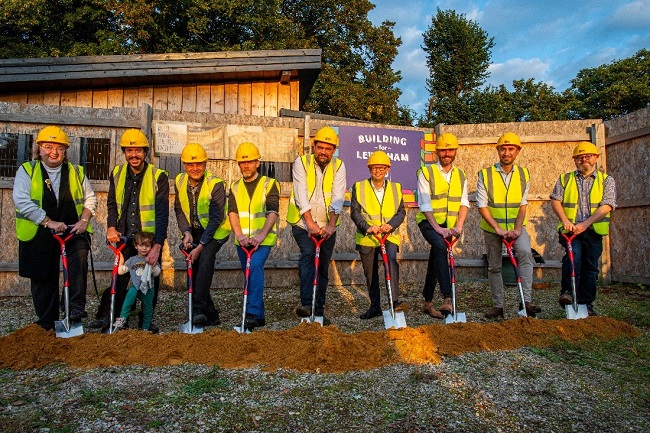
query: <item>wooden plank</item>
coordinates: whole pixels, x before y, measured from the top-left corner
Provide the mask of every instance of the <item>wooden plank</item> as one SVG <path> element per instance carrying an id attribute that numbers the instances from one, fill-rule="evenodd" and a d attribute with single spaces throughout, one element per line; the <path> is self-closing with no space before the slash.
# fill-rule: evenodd
<path id="1" fill-rule="evenodd" d="M 290 82 L 286 84 L 282 84 L 278 85 L 278 110 L 275 116 L 277 116 L 281 109 L 291 109 L 291 89 Z"/>
<path id="2" fill-rule="evenodd" d="M 240 83 L 239 86 L 238 109 L 237 113 L 241 115 L 251 115 L 252 103 L 251 96 L 252 98 L 252 84 L 248 83 Z"/>
<path id="3" fill-rule="evenodd" d="M 211 86 L 208 84 L 204 85 L 196 85 L 196 112 L 211 112 Z"/>
<path id="4" fill-rule="evenodd" d="M 92 108 L 108 109 L 108 90 L 94 90 L 92 93 Z"/>
<path id="5" fill-rule="evenodd" d="M 19 93 L 15 94 L 1 95 L 3 101 L 5 102 L 18 103 L 27 103 L 28 99 L 27 93 Z"/>
<path id="6" fill-rule="evenodd" d="M 292 79 L 290 84 L 291 90 L 291 105 L 290 109 L 295 110 L 299 110 L 301 109 L 300 105 L 299 90 L 299 80 L 297 79 Z"/>
<path id="7" fill-rule="evenodd" d="M 44 99 L 44 95 L 41 91 L 36 93 L 29 93 L 27 97 L 27 103 L 31 104 L 42 105 L 43 105 Z"/>
<path id="8" fill-rule="evenodd" d="M 0 121 L 23 123 L 50 124 L 68 125 L 91 126 L 118 128 L 139 128 L 140 124 L 139 120 L 130 120 L 119 117 L 115 118 L 84 117 L 80 116 L 52 115 L 32 115 L 21 113 L 0 113 Z"/>
<path id="9" fill-rule="evenodd" d="M 250 114 L 256 116 L 264 117 L 265 111 L 265 83 L 261 82 L 253 82 L 251 85 L 251 109 Z"/>
<path id="10" fill-rule="evenodd" d="M 224 87 L 225 89 L 225 114 L 237 114 L 238 112 L 239 87 L 237 83 L 226 83 Z"/>
<path id="11" fill-rule="evenodd" d="M 629 141 L 633 139 L 647 135 L 650 135 L 650 126 L 647 126 L 629 131 L 624 133 L 613 136 L 608 136 L 606 140 L 606 144 L 607 146 L 626 141 Z"/>
<path id="12" fill-rule="evenodd" d="M 138 103 L 137 107 L 141 107 L 143 104 L 147 104 L 153 107 L 153 86 L 143 86 L 138 88 Z"/>
<path id="13" fill-rule="evenodd" d="M 44 97 L 43 104 L 46 105 L 52 105 L 57 106 L 61 105 L 61 92 L 59 91 L 48 91 L 44 92 Z"/>
<path id="14" fill-rule="evenodd" d="M 183 87 L 182 112 L 196 112 L 197 94 L 197 90 L 196 85 L 184 85 Z"/>
<path id="15" fill-rule="evenodd" d="M 139 90 L 136 88 L 125 88 L 123 96 L 123 107 L 128 108 L 139 108 L 138 101 L 138 96 Z"/>
<path id="16" fill-rule="evenodd" d="M 61 94 L 61 106 L 76 106 L 77 102 L 77 92 L 75 91 L 62 91 Z"/>
<path id="17" fill-rule="evenodd" d="M 108 108 L 123 107 L 124 101 L 124 89 L 108 89 Z"/>
<path id="18" fill-rule="evenodd" d="M 276 82 L 266 82 L 264 86 L 264 116 L 271 117 L 278 117 L 278 90 L 279 84 Z"/>
<path id="19" fill-rule="evenodd" d="M 161 110 L 168 110 L 168 86 L 156 86 L 153 90 L 154 99 L 153 108 Z"/>
<path id="20" fill-rule="evenodd" d="M 93 94 L 92 90 L 80 90 L 78 91 L 77 92 L 77 97 L 76 104 L 74 104 L 78 107 L 83 107 L 92 108 L 92 94 Z"/>
<path id="21" fill-rule="evenodd" d="M 223 84 L 212 84 L 211 87 L 211 105 L 210 112 L 217 114 L 223 114 L 225 111 L 225 88 Z"/>
<path id="22" fill-rule="evenodd" d="M 168 93 L 168 111 L 175 111 L 179 112 L 182 110 L 183 94 L 183 90 L 182 86 L 179 85 L 169 86 Z"/>

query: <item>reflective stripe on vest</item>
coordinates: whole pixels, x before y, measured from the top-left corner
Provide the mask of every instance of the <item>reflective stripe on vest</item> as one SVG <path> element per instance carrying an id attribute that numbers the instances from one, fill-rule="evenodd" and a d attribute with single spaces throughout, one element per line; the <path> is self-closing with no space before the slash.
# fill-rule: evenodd
<path id="1" fill-rule="evenodd" d="M 562 206 L 565 214 L 570 221 L 575 224 L 577 215 L 579 196 L 579 192 L 574 170 L 573 172 L 567 173 L 560 177 L 560 181 L 564 188 L 564 193 Z M 599 205 L 603 198 L 604 194 L 604 182 L 608 175 L 596 170 L 596 175 L 590 191 L 589 199 L 590 209 L 590 214 L 592 214 L 598 209 Z M 609 232 L 610 212 L 605 217 L 592 225 L 595 232 L 601 235 L 607 235 Z M 564 227 L 560 220 L 558 225 L 558 229 Z"/>
<path id="2" fill-rule="evenodd" d="M 253 193 L 253 198 L 249 197 L 248 192 L 243 179 L 235 182 L 231 185 L 231 190 L 235 198 L 237 205 L 240 226 L 243 234 L 249 238 L 254 236 L 262 230 L 266 222 L 266 199 L 268 194 L 277 182 L 276 180 L 262 175 Z M 277 238 L 278 221 L 271 228 L 260 245 L 269 246 L 274 246 Z M 239 242 L 235 238 L 235 244 L 239 246 Z"/>
<path id="3" fill-rule="evenodd" d="M 83 168 L 72 164 L 68 162 L 69 184 L 71 195 L 74 202 L 77 214 L 80 218 L 84 208 L 84 199 L 83 182 L 85 175 Z M 43 186 L 43 178 L 40 161 L 28 161 L 21 165 L 31 179 L 30 196 L 32 201 L 40 208 L 42 208 Z M 21 241 L 28 241 L 34 238 L 39 226 L 27 218 L 16 209 L 16 230 L 17 238 Z M 92 227 L 88 224 L 87 231 L 92 234 Z"/>
<path id="4" fill-rule="evenodd" d="M 205 171 L 204 178 L 196 205 L 198 218 L 201 225 L 205 229 L 209 222 L 209 212 L 212 196 L 212 192 L 217 184 L 225 182 L 208 171 Z M 189 177 L 186 173 L 179 173 L 175 179 L 175 187 L 183 213 L 191 226 L 189 197 L 187 191 L 187 185 Z M 214 234 L 213 239 L 223 239 L 229 236 L 231 228 L 228 216 L 227 203 L 224 207 L 224 219 Z"/>
<path id="5" fill-rule="evenodd" d="M 481 170 L 488 197 L 488 209 L 491 215 L 502 229 L 509 230 L 513 230 L 526 186 L 530 179 L 528 169 L 514 165 L 512 169 L 512 176 L 508 187 L 507 188 L 501 175 L 494 166 Z M 494 229 L 481 217 L 480 228 L 491 233 L 496 233 Z M 527 221 L 524 217 L 523 226 L 525 226 Z"/>
<path id="6" fill-rule="evenodd" d="M 446 181 L 439 169 L 434 169 L 434 166 L 429 166 L 421 169 L 422 173 L 429 183 L 429 192 L 431 199 L 431 205 L 434 218 L 439 225 L 446 224 L 447 229 L 455 227 L 458 215 L 461 205 L 461 198 L 466 176 L 464 171 L 456 167 L 452 167 L 450 183 Z M 416 220 L 418 224 L 426 218 L 423 212 L 416 213 Z"/>
<path id="7" fill-rule="evenodd" d="M 157 182 L 161 174 L 166 173 L 166 171 L 156 168 L 149 164 L 143 176 L 138 199 L 140 216 L 141 228 L 143 232 L 155 233 L 155 201 L 157 190 Z M 115 186 L 115 192 L 118 215 L 118 222 L 121 216 L 122 208 L 124 201 L 127 171 L 128 164 L 124 164 L 114 168 L 112 173 L 114 178 Z"/>
<path id="8" fill-rule="evenodd" d="M 380 226 L 390 220 L 397 212 L 402 201 L 402 189 L 400 184 L 388 181 L 385 182 L 384 196 L 381 203 L 380 203 L 369 179 L 355 183 L 355 193 L 356 199 L 360 205 L 363 218 L 372 226 Z M 362 234 L 357 229 L 356 234 L 356 244 L 365 246 L 378 247 L 379 243 L 374 236 Z M 387 239 L 392 243 L 399 245 L 400 241 L 399 235 L 394 232 Z"/>
<path id="9" fill-rule="evenodd" d="M 322 184 L 324 201 L 325 208 L 328 209 L 331 203 L 334 178 L 335 173 L 340 169 L 342 162 L 339 158 L 333 158 L 327 166 L 323 175 L 323 180 Z M 303 155 L 300 159 L 306 173 L 306 180 L 309 199 L 312 197 L 316 188 L 316 165 L 314 155 Z M 287 222 L 291 224 L 295 224 L 300 220 L 301 216 L 300 210 L 295 203 L 294 193 L 293 188 L 290 199 L 287 214 Z M 342 218 L 338 218 L 336 226 L 340 224 Z M 329 220 L 329 212 L 327 212 L 327 217 Z"/>

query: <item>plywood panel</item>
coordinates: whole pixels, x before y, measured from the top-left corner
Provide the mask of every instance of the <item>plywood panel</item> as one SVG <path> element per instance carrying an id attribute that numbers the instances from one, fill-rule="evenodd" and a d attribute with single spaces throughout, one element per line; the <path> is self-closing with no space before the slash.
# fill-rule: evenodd
<path id="1" fill-rule="evenodd" d="M 46 105 L 53 105 L 57 106 L 61 105 L 61 92 L 59 91 L 49 91 L 44 93 L 44 97 L 43 104 Z"/>
<path id="2" fill-rule="evenodd" d="M 138 90 L 138 107 L 140 107 L 144 104 L 149 104 L 147 105 L 153 106 L 153 86 L 148 86 L 144 87 L 140 87 Z"/>
<path id="3" fill-rule="evenodd" d="M 61 106 L 76 106 L 77 100 L 77 92 L 75 91 L 62 91 L 61 94 Z"/>
<path id="4" fill-rule="evenodd" d="M 77 91 L 77 97 L 76 104 L 74 104 L 78 107 L 85 107 L 92 108 L 92 94 L 93 94 L 92 90 L 79 90 L 81 91 Z"/>
<path id="5" fill-rule="evenodd" d="M 108 90 L 94 90 L 92 93 L 92 107 L 95 108 L 105 109 L 108 108 Z"/>
<path id="6" fill-rule="evenodd" d="M 211 107 L 210 112 L 218 114 L 223 114 L 225 111 L 225 93 L 224 95 L 225 88 L 223 84 L 217 84 L 211 86 Z"/>
<path id="7" fill-rule="evenodd" d="M 299 82 L 296 78 L 296 80 L 292 80 L 290 84 L 291 90 L 291 109 L 294 110 L 299 110 L 301 109 L 299 103 L 300 99 L 299 98 Z"/>
<path id="8" fill-rule="evenodd" d="M 183 86 L 183 90 L 182 111 L 185 112 L 196 112 L 197 90 L 196 85 L 189 85 L 187 86 Z"/>
<path id="9" fill-rule="evenodd" d="M 265 103 L 264 115 L 268 117 L 278 117 L 278 88 L 279 86 L 277 82 L 267 82 L 265 84 L 264 105 Z"/>
<path id="10" fill-rule="evenodd" d="M 154 102 L 153 109 L 167 110 L 168 106 L 168 86 L 157 86 L 153 88 L 154 96 Z"/>
<path id="11" fill-rule="evenodd" d="M 211 99 L 211 92 L 210 85 L 198 85 L 196 89 L 196 112 L 210 112 L 211 108 L 210 97 Z"/>
<path id="12" fill-rule="evenodd" d="M 42 105 L 44 100 L 44 96 L 43 93 L 39 92 L 37 93 L 32 93 L 28 94 L 28 102 L 26 103 L 33 104 Z"/>
<path id="13" fill-rule="evenodd" d="M 225 114 L 237 114 L 238 112 L 239 91 L 239 87 L 237 83 L 225 83 Z"/>
<path id="14" fill-rule="evenodd" d="M 139 90 L 136 88 L 128 88 L 124 89 L 123 100 L 123 107 L 130 108 L 138 108 L 138 96 Z"/>
<path id="15" fill-rule="evenodd" d="M 239 84 L 238 112 L 238 114 L 243 115 L 251 115 L 252 101 L 251 102 L 252 89 L 252 85 L 245 83 L 243 84 Z"/>
<path id="16" fill-rule="evenodd" d="M 278 111 L 283 108 L 287 109 L 291 109 L 291 87 L 289 83 L 285 84 L 278 84 L 278 109 L 276 115 L 280 112 Z"/>
<path id="17" fill-rule="evenodd" d="M 182 110 L 183 94 L 183 88 L 179 84 L 175 86 L 169 86 L 168 93 L 168 111 L 176 111 L 180 112 Z"/>
<path id="18" fill-rule="evenodd" d="M 20 93 L 18 94 L 4 95 L 2 96 L 2 100 L 6 102 L 21 103 L 27 103 L 28 99 L 27 93 Z"/>
<path id="19" fill-rule="evenodd" d="M 124 89 L 108 89 L 108 108 L 119 107 L 123 107 L 123 103 Z"/>
<path id="20" fill-rule="evenodd" d="M 259 82 L 254 82 L 251 86 L 251 110 L 250 114 L 256 116 L 264 116 L 265 112 L 265 83 Z"/>

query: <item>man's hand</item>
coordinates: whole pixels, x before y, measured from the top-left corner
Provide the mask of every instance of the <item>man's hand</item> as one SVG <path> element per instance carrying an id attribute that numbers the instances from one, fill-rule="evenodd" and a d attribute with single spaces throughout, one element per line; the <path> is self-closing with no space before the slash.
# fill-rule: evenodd
<path id="1" fill-rule="evenodd" d="M 306 227 L 308 232 L 310 236 L 317 236 L 322 235 L 322 231 L 318 224 L 314 222 L 310 223 L 306 223 Z"/>
<path id="2" fill-rule="evenodd" d="M 321 237 L 322 237 L 326 239 L 332 236 L 336 231 L 336 227 L 328 224 L 321 228 L 320 233 Z"/>
<path id="3" fill-rule="evenodd" d="M 192 246 L 193 242 L 193 238 L 192 234 L 188 231 L 189 232 L 185 232 L 182 242 L 184 250 L 189 250 Z"/>
<path id="4" fill-rule="evenodd" d="M 378 226 L 371 226 L 368 228 L 367 235 L 377 235 L 381 233 L 381 228 Z"/>
<path id="5" fill-rule="evenodd" d="M 388 233 L 392 232 L 393 228 L 390 224 L 386 223 L 385 223 L 381 225 L 380 229 L 381 233 Z"/>
<path id="6" fill-rule="evenodd" d="M 146 262 L 152 266 L 153 267 L 157 262 L 160 256 L 161 249 L 161 245 L 156 243 L 154 243 L 146 258 Z"/>
<path id="7" fill-rule="evenodd" d="M 115 227 L 108 227 L 107 230 L 107 240 L 112 243 L 116 243 L 120 241 L 121 233 L 116 230 Z"/>
<path id="8" fill-rule="evenodd" d="M 512 240 L 516 239 L 521 235 L 522 231 L 521 229 L 512 229 L 514 230 L 510 230 L 505 237 Z"/>
<path id="9" fill-rule="evenodd" d="M 188 257 L 193 262 L 199 259 L 201 253 L 203 249 L 203 245 L 199 244 L 193 249 L 189 252 Z M 191 248 L 191 243 L 190 246 Z"/>

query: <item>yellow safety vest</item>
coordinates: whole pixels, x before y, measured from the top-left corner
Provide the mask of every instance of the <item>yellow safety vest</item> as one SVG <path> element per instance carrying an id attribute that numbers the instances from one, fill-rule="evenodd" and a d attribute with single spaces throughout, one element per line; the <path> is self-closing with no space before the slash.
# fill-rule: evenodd
<path id="1" fill-rule="evenodd" d="M 579 196 L 579 192 L 576 180 L 575 171 L 560 176 L 560 181 L 564 188 L 564 193 L 562 207 L 566 216 L 571 222 L 575 224 L 577 215 L 577 211 Z M 597 170 L 595 177 L 589 196 L 590 212 L 592 215 L 597 209 L 603 198 L 604 192 L 604 182 L 608 175 Z M 592 225 L 595 232 L 601 235 L 607 235 L 609 232 L 610 212 L 605 217 Z M 561 220 L 558 225 L 558 229 L 563 227 Z"/>
<path id="2" fill-rule="evenodd" d="M 456 167 L 452 167 L 450 183 L 448 183 L 438 168 L 433 166 L 422 167 L 421 171 L 425 178 L 429 183 L 429 192 L 431 199 L 431 205 L 434 218 L 439 225 L 446 224 L 447 229 L 455 227 L 461 205 L 461 198 L 466 176 L 464 171 Z M 426 218 L 423 212 L 416 213 L 416 220 L 418 224 Z"/>
<path id="3" fill-rule="evenodd" d="M 212 195 L 215 186 L 219 183 L 225 182 L 208 171 L 207 171 L 204 174 L 204 178 L 196 205 L 197 209 L 197 214 L 201 225 L 205 229 L 209 222 L 209 212 Z M 186 173 L 179 173 L 175 179 L 175 187 L 182 210 L 187 220 L 191 225 L 191 220 L 189 198 L 187 191 L 187 185 L 189 177 Z M 231 228 L 228 216 L 227 202 L 224 208 L 224 219 L 214 234 L 213 239 L 223 239 L 229 236 Z"/>
<path id="4" fill-rule="evenodd" d="M 383 198 L 381 204 L 374 191 L 371 180 L 366 180 L 355 183 L 355 197 L 361 208 L 361 213 L 363 217 L 370 225 L 379 226 L 385 223 L 393 217 L 397 212 L 402 201 L 402 189 L 401 184 L 388 181 L 385 182 Z M 373 235 L 367 235 L 356 230 L 356 244 L 364 246 L 378 247 L 379 243 Z M 398 234 L 394 232 L 386 239 L 392 243 L 400 246 L 400 239 Z"/>
<path id="5" fill-rule="evenodd" d="M 82 184 L 85 178 L 85 174 L 83 168 L 72 164 L 68 162 L 69 184 L 71 195 L 74 202 L 77 214 L 80 218 L 84 208 L 84 193 Z M 33 202 L 40 208 L 42 208 L 43 187 L 43 178 L 40 161 L 29 161 L 22 164 L 23 168 L 30 177 L 31 181 L 30 196 Z M 39 226 L 27 218 L 16 209 L 16 230 L 17 238 L 21 241 L 29 241 L 35 237 Z M 92 234 L 92 227 L 88 224 L 87 231 Z"/>
<path id="6" fill-rule="evenodd" d="M 161 174 L 168 172 L 154 167 L 149 163 L 142 179 L 139 196 L 139 207 L 141 226 L 143 232 L 155 233 L 155 201 L 157 190 L 157 182 Z M 114 168 L 112 172 L 115 184 L 115 191 L 118 215 L 118 220 L 120 219 L 124 198 L 127 172 L 128 164 L 123 164 Z"/>
<path id="7" fill-rule="evenodd" d="M 479 171 L 482 174 L 488 197 L 488 209 L 491 215 L 502 229 L 509 230 L 513 230 L 526 186 L 530 179 L 530 177 L 528 169 L 514 165 L 512 169 L 512 176 L 508 187 L 507 188 L 501 175 L 494 166 Z M 488 232 L 496 233 L 494 229 L 482 218 L 480 224 L 480 228 Z M 527 222 L 525 218 L 522 225 L 525 226 Z"/>
<path id="8" fill-rule="evenodd" d="M 325 209 L 328 209 L 331 203 L 333 186 L 335 173 L 340 169 L 342 163 L 341 159 L 333 158 L 327 166 L 323 175 L 323 180 L 322 184 Z M 306 179 L 309 196 L 311 199 L 316 187 L 316 165 L 314 155 L 303 155 L 300 159 L 306 173 Z M 287 214 L 287 222 L 291 224 L 295 224 L 300 220 L 301 216 L 300 210 L 295 203 L 294 193 L 293 188 L 290 199 Z M 340 224 L 341 220 L 339 217 L 336 226 Z M 329 212 L 326 213 L 329 221 Z"/>
<path id="9" fill-rule="evenodd" d="M 276 180 L 262 175 L 254 191 L 253 198 L 249 197 L 248 192 L 244 184 L 244 179 L 232 183 L 231 190 L 236 200 L 240 225 L 243 234 L 250 238 L 254 236 L 260 232 L 264 226 L 266 221 L 266 198 L 274 185 L 279 186 Z M 277 238 L 278 224 L 277 220 L 260 245 L 267 246 L 274 246 Z M 238 239 L 235 239 L 235 244 L 239 245 Z"/>

